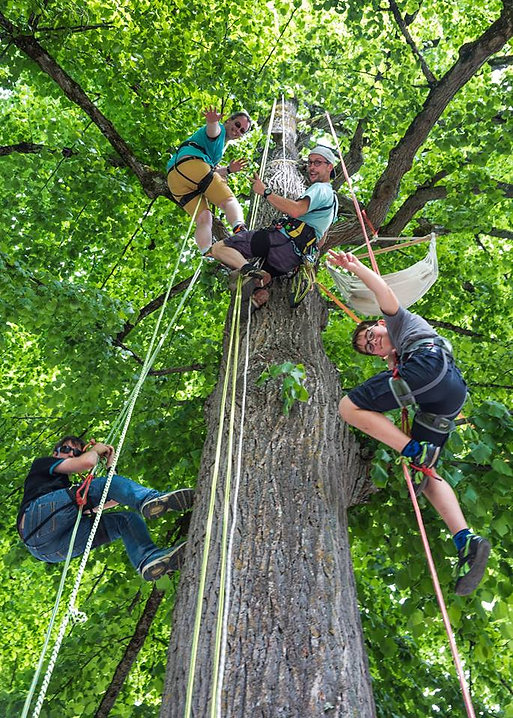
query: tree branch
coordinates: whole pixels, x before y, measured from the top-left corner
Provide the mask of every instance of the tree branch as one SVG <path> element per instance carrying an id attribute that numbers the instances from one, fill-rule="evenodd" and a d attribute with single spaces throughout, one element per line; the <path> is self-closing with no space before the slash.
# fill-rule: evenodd
<path id="1" fill-rule="evenodd" d="M 395 0 L 388 0 L 390 8 L 398 26 L 402 33 L 407 43 L 412 50 L 414 55 L 419 62 L 423 73 L 430 87 L 436 86 L 437 81 L 421 54 L 411 36 L 404 20 L 401 15 L 396 3 Z"/>
<path id="2" fill-rule="evenodd" d="M 492 341 L 489 337 L 481 333 L 466 329 L 455 325 L 448 322 L 438 320 L 425 317 L 426 321 L 433 326 L 449 330 L 457 334 L 468 336 L 479 339 L 484 340 L 488 340 Z"/>
<path id="3" fill-rule="evenodd" d="M 15 152 L 22 153 L 32 153 L 34 154 L 46 149 L 48 149 L 45 145 L 32 143 L 28 142 L 23 142 L 19 143 L 5 146 L 0 146 L 0 156 L 6 156 Z M 55 152 L 55 150 L 48 150 L 52 152 Z"/>
<path id="4" fill-rule="evenodd" d="M 163 376 L 175 373 L 184 373 L 192 371 L 200 371 L 206 368 L 204 364 L 197 363 L 195 364 L 178 367 L 174 367 L 158 370 L 150 370 L 147 374 L 155 376 Z M 130 353 L 137 363 L 141 365 L 145 363 L 134 351 L 121 342 L 115 340 L 113 344 Z"/>
<path id="5" fill-rule="evenodd" d="M 65 31 L 72 33 L 82 32 L 99 29 L 108 28 L 113 28 L 115 24 L 111 23 L 98 23 L 100 24 L 89 25 L 61 26 L 53 28 L 49 27 L 37 27 L 37 33 L 49 33 Z"/>
<path id="6" fill-rule="evenodd" d="M 397 196 L 402 178 L 412 167 L 413 159 L 447 106 L 456 94 L 475 74 L 490 56 L 498 52 L 513 35 L 513 4 L 505 3 L 500 17 L 476 40 L 460 47 L 458 60 L 437 84 L 431 89 L 420 113 L 415 117 L 403 137 L 390 152 L 388 165 L 376 184 L 372 197 L 367 208 L 367 214 L 375 226 L 380 226 L 387 213 L 390 206 Z"/>
<path id="7" fill-rule="evenodd" d="M 256 76 L 260 75 L 274 53 L 280 42 L 287 28 L 291 21 L 299 6 L 298 4 L 292 11 L 273 47 L 265 60 L 261 66 L 256 72 Z"/>
<path id="8" fill-rule="evenodd" d="M 164 292 L 142 308 L 134 322 L 126 322 L 122 330 L 117 335 L 114 340 L 116 344 L 120 345 L 132 329 L 146 317 L 156 310 L 161 307 L 167 294 Z M 180 282 L 172 288 L 169 294 L 169 299 L 184 291 L 189 285 L 193 277 L 190 277 Z"/>
<path id="9" fill-rule="evenodd" d="M 503 229 L 493 228 L 485 234 L 499 238 L 513 240 L 513 231 Z"/>
<path id="10" fill-rule="evenodd" d="M 508 55 L 500 57 L 488 59 L 488 64 L 495 69 L 504 69 L 509 66 L 513 65 L 513 55 Z"/>
<path id="11" fill-rule="evenodd" d="M 104 694 L 96 712 L 93 718 L 107 718 L 117 698 L 125 680 L 137 656 L 143 645 L 156 614 L 165 595 L 165 591 L 159 590 L 154 585 L 137 624 L 135 631 L 126 648 L 123 656 L 115 670 L 114 675 L 109 686 Z"/>
<path id="12" fill-rule="evenodd" d="M 427 203 L 431 201 L 445 198 L 447 195 L 447 189 L 443 186 L 437 186 L 437 182 L 447 176 L 448 171 L 440 171 L 427 182 L 417 188 L 414 193 L 407 198 L 388 223 L 381 228 L 380 234 L 387 236 L 399 236 L 401 232 L 404 228 L 412 219 Z"/>
<path id="13" fill-rule="evenodd" d="M 17 28 L 0 11 L 0 24 L 8 33 L 13 44 L 35 62 L 48 75 L 55 81 L 69 100 L 80 107 L 91 119 L 139 180 L 145 193 L 152 199 L 162 195 L 170 197 L 170 195 L 164 175 L 149 168 L 140 163 L 129 146 L 120 135 L 114 126 L 96 106 L 84 91 L 60 66 L 56 61 L 40 44 L 34 37 L 19 34 Z"/>

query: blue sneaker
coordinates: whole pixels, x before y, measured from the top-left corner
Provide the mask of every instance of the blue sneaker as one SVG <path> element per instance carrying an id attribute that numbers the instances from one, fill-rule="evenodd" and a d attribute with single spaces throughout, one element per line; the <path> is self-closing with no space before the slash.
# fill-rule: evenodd
<path id="1" fill-rule="evenodd" d="M 145 519 L 153 519 L 158 518 L 168 511 L 186 511 L 193 507 L 194 490 L 190 488 L 183 488 L 163 494 L 154 498 L 150 498 L 143 502 L 140 511 Z"/>
<path id="2" fill-rule="evenodd" d="M 147 581 L 155 581 L 162 577 L 164 574 L 173 572 L 180 569 L 183 565 L 184 556 L 185 552 L 186 542 L 181 542 L 170 549 L 166 553 L 148 561 L 140 570 L 142 578 Z"/>
<path id="3" fill-rule="evenodd" d="M 459 560 L 456 571 L 457 579 L 455 585 L 455 593 L 458 595 L 467 595 L 474 591 L 480 582 L 483 576 L 491 549 L 490 543 L 485 539 L 477 535 L 469 535 L 464 546 L 458 553 Z"/>

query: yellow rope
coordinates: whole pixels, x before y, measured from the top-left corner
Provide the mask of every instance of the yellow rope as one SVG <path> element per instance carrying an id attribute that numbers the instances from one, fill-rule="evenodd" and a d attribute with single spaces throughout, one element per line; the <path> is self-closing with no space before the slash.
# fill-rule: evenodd
<path id="1" fill-rule="evenodd" d="M 205 588 L 215 508 L 215 503 L 219 472 L 228 386 L 231 370 L 237 375 L 237 369 L 232 361 L 232 355 L 234 351 L 234 344 L 238 339 L 238 332 L 239 324 L 236 314 L 240 314 L 242 290 L 242 281 L 239 275 L 231 326 L 225 373 L 221 399 L 216 451 L 211 485 L 209 507 L 205 532 L 205 538 L 197 597 L 191 649 L 191 654 L 186 692 L 184 718 L 191 718 L 192 700 L 195 678 L 195 673 L 202 616 L 203 599 Z"/>

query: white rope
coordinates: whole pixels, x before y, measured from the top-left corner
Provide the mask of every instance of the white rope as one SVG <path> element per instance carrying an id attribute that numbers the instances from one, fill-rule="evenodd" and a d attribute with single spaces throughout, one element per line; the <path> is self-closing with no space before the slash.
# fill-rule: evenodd
<path id="1" fill-rule="evenodd" d="M 124 418 L 124 423 L 102 495 L 84 552 L 69 600 L 67 610 L 61 622 L 50 660 L 41 687 L 33 714 L 33 718 L 38 718 L 42 706 L 69 620 L 73 617 L 81 621 L 87 617 L 74 606 L 75 602 L 97 528 L 99 524 L 119 455 L 123 446 L 135 405 L 143 384 L 164 342 L 175 323 L 177 318 L 194 286 L 201 270 L 201 261 L 173 316 L 154 351 L 152 352 L 169 297 L 191 230 L 199 204 L 199 200 L 192 217 L 175 266 L 146 355 L 140 375 L 135 387 L 120 413 Z M 71 540 L 51 621 L 32 684 L 26 699 L 22 718 L 27 715 L 47 649 L 55 618 L 59 605 L 81 515 L 79 511 Z"/>
<path id="2" fill-rule="evenodd" d="M 269 149 L 272 130 L 276 108 L 276 100 L 275 98 L 273 105 L 269 122 L 267 135 L 259 171 L 260 178 L 263 179 L 265 169 L 267 162 L 267 158 Z M 249 223 L 249 228 L 254 228 L 257 213 L 260 201 L 260 195 L 255 195 L 251 211 Z"/>

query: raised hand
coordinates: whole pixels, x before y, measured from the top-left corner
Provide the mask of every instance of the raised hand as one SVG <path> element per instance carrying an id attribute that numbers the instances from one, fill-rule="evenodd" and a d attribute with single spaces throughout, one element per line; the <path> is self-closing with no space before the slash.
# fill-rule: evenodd
<path id="1" fill-rule="evenodd" d="M 218 113 L 215 107 L 211 106 L 205 109 L 204 114 L 205 119 L 208 124 L 213 124 L 221 121 L 223 115 L 222 113 Z"/>

